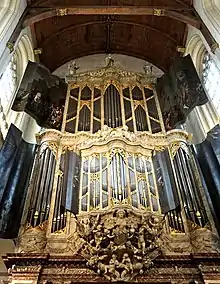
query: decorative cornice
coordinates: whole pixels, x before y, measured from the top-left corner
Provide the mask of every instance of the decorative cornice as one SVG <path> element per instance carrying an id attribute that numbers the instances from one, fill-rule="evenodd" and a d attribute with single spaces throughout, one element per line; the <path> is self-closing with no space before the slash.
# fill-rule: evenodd
<path id="1" fill-rule="evenodd" d="M 118 82 L 123 85 L 132 85 L 133 81 L 135 86 L 137 83 L 143 86 L 147 86 L 148 88 L 152 89 L 154 84 L 156 83 L 157 78 L 151 74 L 139 73 L 124 70 L 113 65 L 111 65 L 94 71 L 77 73 L 73 76 L 69 75 L 66 77 L 66 81 L 74 87 L 75 85 L 80 84 L 81 86 L 82 82 L 92 81 L 93 85 L 101 86 L 106 84 L 104 83 L 108 80 L 110 84 L 113 80 L 114 81 Z"/>
<path id="2" fill-rule="evenodd" d="M 121 127 L 113 129 L 105 125 L 103 129 L 93 134 L 89 132 L 82 131 L 74 134 L 68 133 L 62 133 L 57 130 L 47 130 L 41 133 L 36 135 L 37 143 L 40 144 L 47 142 L 54 143 L 61 146 L 77 150 L 87 149 L 93 146 L 98 146 L 105 145 L 113 141 L 122 141 L 128 145 L 135 146 L 139 146 L 145 149 L 154 150 L 163 150 L 171 144 L 175 142 L 190 142 L 191 138 L 191 135 L 184 131 L 178 130 L 173 130 L 169 131 L 165 134 L 158 133 L 154 134 L 150 134 L 148 131 L 133 133 L 128 131 L 126 127 Z"/>

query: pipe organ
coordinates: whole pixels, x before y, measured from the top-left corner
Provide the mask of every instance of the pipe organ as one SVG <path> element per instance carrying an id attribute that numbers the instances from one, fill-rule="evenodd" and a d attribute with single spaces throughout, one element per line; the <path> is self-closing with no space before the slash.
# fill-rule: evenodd
<path id="1" fill-rule="evenodd" d="M 37 136 L 38 145 L 26 202 L 26 208 L 23 218 L 17 245 L 17 253 L 46 253 L 60 257 L 74 255 L 80 255 L 87 263 L 87 268 L 96 272 L 98 281 L 132 281 L 136 277 L 145 277 L 160 256 L 182 253 L 200 253 L 204 250 L 213 252 L 212 237 L 215 226 L 204 195 L 202 179 L 193 153 L 190 146 L 191 135 L 179 129 L 166 130 L 163 114 L 159 104 L 158 96 L 154 86 L 156 80 L 150 74 L 127 72 L 111 64 L 97 71 L 78 73 L 72 73 L 66 77 L 68 86 L 62 119 L 62 130 L 44 129 Z M 46 282 L 47 276 L 43 271 L 39 283 L 62 283 L 57 281 Z M 201 248 L 195 245 L 200 239 L 201 231 L 207 235 L 206 239 L 200 242 Z M 86 271 L 88 277 L 90 272 Z"/>

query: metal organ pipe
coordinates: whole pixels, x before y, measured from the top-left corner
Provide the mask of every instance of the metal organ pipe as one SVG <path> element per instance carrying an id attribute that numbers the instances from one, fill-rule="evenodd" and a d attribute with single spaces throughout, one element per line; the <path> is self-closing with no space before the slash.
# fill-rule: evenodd
<path id="1" fill-rule="evenodd" d="M 37 185 L 36 184 L 37 191 L 37 195 L 35 196 L 34 203 L 34 212 L 33 223 L 32 223 L 34 227 L 39 224 L 40 224 L 40 220 L 39 217 L 41 213 L 40 211 L 39 213 L 39 208 L 42 201 L 42 197 L 43 187 L 42 189 L 45 179 L 45 171 L 46 169 L 45 165 L 47 161 L 46 162 L 46 158 L 48 154 L 48 148 L 46 148 L 42 155 L 42 162 L 39 173 Z"/>
<path id="2" fill-rule="evenodd" d="M 203 225 L 207 223 L 208 218 L 203 207 L 201 200 L 201 196 L 199 196 L 199 191 L 195 181 L 195 177 L 193 172 L 192 169 L 192 157 L 190 157 L 190 162 L 189 160 L 186 164 L 192 183 L 193 187 L 193 192 L 195 196 L 196 201 L 198 205 L 198 210 L 201 215 L 201 221 Z M 183 154 L 185 154 L 184 152 Z M 187 159 L 186 160 L 187 162 Z"/>
<path id="3" fill-rule="evenodd" d="M 32 193 L 30 201 L 30 206 L 27 219 L 29 220 L 27 221 L 31 223 L 34 215 L 35 213 L 35 202 L 37 198 L 38 193 L 38 189 L 37 187 L 39 180 L 39 171 L 41 171 L 43 160 L 41 156 L 40 158 L 40 148 L 39 146 L 36 156 L 36 161 L 34 170 L 35 174 L 33 177 L 33 184 Z"/>
<path id="4" fill-rule="evenodd" d="M 116 101 L 114 101 L 115 95 L 115 90 L 113 86 L 111 85 L 110 86 L 111 105 L 111 127 L 114 128 L 116 127 L 115 122 L 115 114 L 116 116 L 115 109 L 115 105 Z"/>
<path id="5" fill-rule="evenodd" d="M 204 215 L 204 210 L 202 205 L 200 201 L 201 199 L 198 195 L 198 187 L 197 187 L 195 182 L 195 178 L 192 172 L 191 167 L 189 163 L 190 155 L 188 158 L 187 155 L 183 149 L 180 149 L 179 154 L 178 152 L 179 158 L 180 160 L 186 176 L 187 177 L 188 189 L 189 194 L 191 201 L 193 205 L 194 210 L 194 214 L 195 222 L 198 223 L 200 224 L 198 225 L 205 225 L 207 222 L 207 217 L 208 216 Z"/>
<path id="6" fill-rule="evenodd" d="M 49 202 L 51 197 L 53 181 L 53 176 L 51 175 L 49 176 L 47 176 L 43 193 L 41 206 L 40 211 L 44 215 L 43 218 L 47 219 L 49 214 L 49 210 L 50 206 Z M 52 152 L 50 152 L 48 162 L 48 172 L 54 172 L 55 168 L 55 160 Z"/>
<path id="7" fill-rule="evenodd" d="M 103 95 L 100 94 L 101 98 L 100 99 L 105 103 L 101 105 L 101 109 L 99 111 L 102 124 L 106 124 L 110 127 L 114 128 L 122 126 L 125 122 L 129 126 L 131 131 L 144 131 L 148 130 L 149 121 L 146 124 L 146 120 L 149 120 L 148 114 L 147 107 L 148 103 L 142 90 L 135 88 L 135 93 L 134 94 L 129 86 L 124 89 L 121 88 L 119 92 L 113 84 L 110 84 L 105 91 Z M 93 132 L 93 129 L 90 129 L 95 122 L 98 123 L 94 119 L 97 115 L 97 108 L 95 108 L 95 104 L 98 101 L 91 95 L 87 94 L 84 88 L 79 94 L 77 106 L 75 105 L 69 105 L 67 117 L 72 120 L 66 123 L 72 123 L 76 122 L 76 126 L 79 131 L 88 131 Z M 87 92 L 94 93 L 96 88 L 95 87 L 91 90 L 87 87 Z M 124 90 L 128 90 L 129 96 L 128 95 Z M 99 130 L 100 125 L 95 131 L 95 132 Z M 73 120 L 73 114 L 76 114 L 76 118 L 75 116 Z M 146 105 L 143 109 L 142 104 Z M 68 130 L 71 131 L 71 128 L 68 127 Z M 79 90 L 82 89 L 78 87 Z M 130 125 L 133 124 L 133 127 Z M 126 120 L 130 120 L 126 122 Z"/>
<path id="8" fill-rule="evenodd" d="M 44 198 L 44 194 L 46 190 L 45 186 L 47 181 L 46 177 L 47 177 L 45 168 L 49 170 L 49 164 L 50 154 L 51 154 L 48 148 L 47 147 L 46 152 L 45 163 L 43 173 L 41 178 L 40 191 L 40 198 L 37 199 L 37 205 L 36 207 L 40 209 L 38 209 L 39 215 L 39 223 L 42 223 L 44 219 L 45 211 L 41 211 L 42 207 L 45 207 L 44 204 L 46 200 Z"/>
<path id="9" fill-rule="evenodd" d="M 184 170 L 181 163 L 179 156 L 179 155 L 178 151 L 176 154 L 177 164 L 178 169 L 180 173 L 181 179 L 183 186 L 182 188 L 184 188 L 183 195 L 185 198 L 184 202 L 189 215 L 190 215 L 190 218 L 192 218 L 192 221 L 195 221 L 195 214 L 194 205 L 192 200 L 191 195 L 188 189 L 188 183 L 185 175 Z M 193 214 L 194 216 L 192 216 Z"/>
<path id="10" fill-rule="evenodd" d="M 185 213 L 187 218 L 193 222 L 201 226 L 204 226 L 207 222 L 208 219 L 205 213 L 204 214 L 205 211 L 201 202 L 201 197 L 198 196 L 198 191 L 194 177 L 188 160 L 187 159 L 186 154 L 183 149 L 180 148 L 177 152 L 174 158 L 174 162 L 175 170 L 176 172 L 180 190 L 181 198 L 183 202 Z"/>
<path id="11" fill-rule="evenodd" d="M 81 124 L 82 125 L 81 129 L 84 131 L 86 127 L 86 120 L 85 109 L 85 105 L 84 105 L 81 110 L 82 112 L 82 116 L 83 118 Z"/>
<path id="12" fill-rule="evenodd" d="M 55 159 L 53 154 L 51 150 L 47 147 L 42 154 L 37 156 L 39 159 L 39 163 L 36 163 L 36 169 L 35 169 L 37 173 L 34 179 L 36 182 L 33 188 L 30 204 L 30 207 L 28 217 L 28 222 L 34 227 L 42 223 L 48 219 L 50 202 L 52 190 L 53 181 L 55 168 Z M 44 146 L 45 145 L 41 145 L 39 150 L 39 154 Z"/>

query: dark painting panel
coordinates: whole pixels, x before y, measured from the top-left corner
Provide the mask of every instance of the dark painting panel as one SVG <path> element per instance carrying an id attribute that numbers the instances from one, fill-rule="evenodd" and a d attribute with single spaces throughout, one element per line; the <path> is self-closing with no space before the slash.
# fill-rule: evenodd
<path id="1" fill-rule="evenodd" d="M 29 61 L 23 78 L 21 84 L 14 102 L 12 108 L 15 111 L 24 111 L 34 118 L 39 125 L 43 127 L 50 128 L 60 129 L 62 122 L 63 108 L 64 108 L 66 92 L 67 88 L 67 84 L 57 76 L 51 75 L 50 71 L 44 66 L 38 63 L 31 62 Z"/>
<path id="2" fill-rule="evenodd" d="M 191 58 L 189 54 L 188 56 L 176 59 L 176 60 L 167 73 L 163 77 L 158 80 L 156 87 L 161 108 L 163 116 L 166 129 L 169 130 L 176 127 L 176 125 L 184 122 L 188 114 L 197 106 L 205 104 L 208 100 L 206 93 L 202 85 Z"/>

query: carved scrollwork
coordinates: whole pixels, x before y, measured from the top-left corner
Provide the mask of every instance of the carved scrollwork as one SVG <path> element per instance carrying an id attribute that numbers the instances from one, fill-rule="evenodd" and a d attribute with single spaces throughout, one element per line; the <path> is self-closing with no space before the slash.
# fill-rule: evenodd
<path id="1" fill-rule="evenodd" d="M 56 151 L 56 145 L 60 144 L 64 149 L 67 148 L 75 151 L 90 147 L 94 145 L 100 145 L 105 144 L 114 140 L 119 140 L 123 141 L 129 145 L 140 145 L 145 148 L 153 150 L 162 151 L 172 143 L 179 143 L 188 141 L 190 137 L 186 132 L 178 130 L 174 130 L 170 131 L 165 134 L 158 133 L 156 134 L 151 134 L 146 131 L 136 133 L 130 132 L 126 126 L 122 127 L 115 128 L 111 128 L 106 125 L 104 125 L 102 129 L 97 132 L 93 134 L 88 132 L 79 132 L 74 134 L 68 133 L 61 134 L 61 132 L 54 130 L 48 130 L 41 133 L 37 135 L 38 143 L 44 143 L 48 141 L 51 141 L 50 145 L 54 145 Z"/>
<path id="2" fill-rule="evenodd" d="M 123 70 L 115 66 L 113 58 L 110 55 L 106 60 L 106 64 L 107 66 L 98 70 L 93 71 L 89 72 L 84 72 L 78 73 L 76 77 L 74 78 L 71 77 L 67 77 L 67 82 L 71 84 L 81 84 L 85 82 L 90 82 L 95 86 L 99 85 L 99 86 L 103 85 L 103 82 L 105 82 L 109 80 L 114 81 L 114 83 L 118 82 L 120 86 L 121 85 L 132 85 L 132 82 L 136 84 L 147 86 L 150 88 L 156 83 L 157 78 L 151 74 L 139 73 Z"/>

